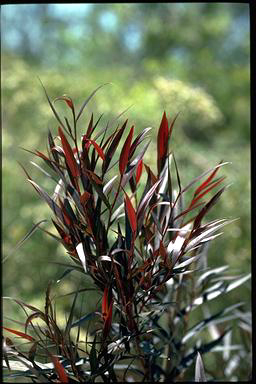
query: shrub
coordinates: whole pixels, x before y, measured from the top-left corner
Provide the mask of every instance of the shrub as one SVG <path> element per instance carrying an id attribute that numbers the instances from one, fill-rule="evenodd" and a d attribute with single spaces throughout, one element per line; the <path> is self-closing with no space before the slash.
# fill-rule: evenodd
<path id="1" fill-rule="evenodd" d="M 93 312 L 81 314 L 80 318 L 74 318 L 78 295 L 89 288 L 77 288 L 69 315 L 64 329 L 60 326 L 50 283 L 46 291 L 44 310 L 15 299 L 16 303 L 22 307 L 27 316 L 24 332 L 5 327 L 6 331 L 26 340 L 25 350 L 8 337 L 4 339 L 4 366 L 9 369 L 8 378 L 28 377 L 34 382 L 85 382 L 166 381 L 183 380 L 191 365 L 195 364 L 195 380 L 205 381 L 206 377 L 213 378 L 212 373 L 205 373 L 201 356 L 210 351 L 214 351 L 231 332 L 228 322 L 240 317 L 240 324 L 247 324 L 250 320 L 241 311 L 242 303 L 237 303 L 212 314 L 207 303 L 244 283 L 250 276 L 237 277 L 226 275 L 228 266 L 209 269 L 206 263 L 208 243 L 220 235 L 218 231 L 233 220 L 220 219 L 205 223 L 206 215 L 214 206 L 227 187 L 222 185 L 225 177 L 216 177 L 220 170 L 227 162 L 221 162 L 182 187 L 180 175 L 173 151 L 169 151 L 169 144 L 177 115 L 170 123 L 164 111 L 157 135 L 156 173 L 142 160 L 149 146 L 148 134 L 149 128 L 144 129 L 134 139 L 134 126 L 130 127 L 125 137 L 128 120 L 116 125 L 114 120 L 99 130 L 101 116 L 95 120 L 95 115 L 91 115 L 86 131 L 78 141 L 77 126 L 87 104 L 99 87 L 87 99 L 78 112 L 71 98 L 67 96 L 58 97 L 53 103 L 45 90 L 46 97 L 58 123 L 57 137 L 48 132 L 48 155 L 38 151 L 32 152 L 48 166 L 48 172 L 34 163 L 45 175 L 57 181 L 52 197 L 33 180 L 23 167 L 29 182 L 40 196 L 50 207 L 54 215 L 52 222 L 56 229 L 57 235 L 43 229 L 41 220 L 32 228 L 25 241 L 38 227 L 63 245 L 72 261 L 64 272 L 63 277 L 73 270 L 90 276 L 94 289 L 101 293 L 102 301 L 101 308 Z M 65 101 L 73 119 L 60 116 L 55 107 L 55 101 Z M 193 325 L 193 313 L 197 307 L 202 307 L 206 315 Z M 228 354 L 232 346 L 226 344 L 218 350 Z M 86 338 L 82 341 L 80 334 L 86 328 Z M 35 324 L 35 319 L 40 319 L 43 325 Z M 146 182 L 142 183 L 142 172 L 146 177 Z M 213 341 L 208 335 L 215 332 Z M 121 151 L 118 157 L 118 148 L 121 144 Z M 205 198 L 215 190 L 206 202 Z"/>

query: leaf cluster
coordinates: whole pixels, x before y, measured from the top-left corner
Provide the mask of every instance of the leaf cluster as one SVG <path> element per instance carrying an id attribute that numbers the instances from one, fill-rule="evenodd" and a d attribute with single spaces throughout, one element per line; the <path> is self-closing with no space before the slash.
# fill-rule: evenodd
<path id="1" fill-rule="evenodd" d="M 56 180 L 56 187 L 52 196 L 34 181 L 24 167 L 29 182 L 51 209 L 53 214 L 52 222 L 58 235 L 49 232 L 39 226 L 43 223 L 37 223 L 30 233 L 39 228 L 46 232 L 63 245 L 72 261 L 62 276 L 74 270 L 90 276 L 96 288 L 102 295 L 102 310 L 83 315 L 80 319 L 74 320 L 74 310 L 78 294 L 83 290 L 76 292 L 70 313 L 64 331 L 59 327 L 50 292 L 50 285 L 47 290 L 44 311 L 16 300 L 26 313 L 26 308 L 32 311 L 31 315 L 27 314 L 24 333 L 6 327 L 5 330 L 27 340 L 32 345 L 27 354 L 20 351 L 9 338 L 5 339 L 4 352 L 5 363 L 9 370 L 17 370 L 13 357 L 23 364 L 22 375 L 27 374 L 34 382 L 82 382 L 86 381 L 93 382 L 99 378 L 104 382 L 119 382 L 131 377 L 139 381 L 171 381 L 180 378 L 197 357 L 196 370 L 196 379 L 203 380 L 205 376 L 200 355 L 212 350 L 223 341 L 230 329 L 225 326 L 214 340 L 190 344 L 200 332 L 238 317 L 234 312 L 241 303 L 229 307 L 210 315 L 191 327 L 189 319 L 196 308 L 244 283 L 251 276 L 239 277 L 225 276 L 226 267 L 204 270 L 202 261 L 206 256 L 206 245 L 220 235 L 219 230 L 232 220 L 222 219 L 205 222 L 207 214 L 215 205 L 227 187 L 222 185 L 225 177 L 217 177 L 220 168 L 226 164 L 222 161 L 196 178 L 183 188 L 174 152 L 169 149 L 174 124 L 177 116 L 170 123 L 164 111 L 157 135 L 156 173 L 144 162 L 144 155 L 149 145 L 147 127 L 134 138 L 134 125 L 129 128 L 128 119 L 119 124 L 114 121 L 99 129 L 101 119 L 91 114 L 86 131 L 79 140 L 77 132 L 78 123 L 89 101 L 100 87 L 85 100 L 78 112 L 72 99 L 67 94 L 52 101 L 45 90 L 46 97 L 58 123 L 57 136 L 49 130 L 47 154 L 37 151 L 31 152 L 45 163 L 49 172 L 34 163 L 46 176 Z M 71 119 L 59 115 L 55 105 L 55 101 L 64 101 L 71 114 Z M 93 337 L 82 344 L 79 339 L 80 330 L 86 323 L 88 335 Z M 38 350 L 51 363 L 41 364 L 34 360 Z M 33 321 L 39 317 L 44 323 L 44 327 L 34 326 Z M 72 328 L 77 329 L 76 341 L 71 338 Z M 186 202 L 187 191 L 193 191 L 190 200 Z M 27 335 L 29 325 L 36 336 Z M 114 168 L 117 174 L 109 179 L 109 174 Z M 96 320 L 96 327 L 90 328 L 92 318 Z M 146 183 L 142 185 L 141 176 L 144 171 Z M 121 150 L 119 158 L 116 151 L 121 144 Z"/>

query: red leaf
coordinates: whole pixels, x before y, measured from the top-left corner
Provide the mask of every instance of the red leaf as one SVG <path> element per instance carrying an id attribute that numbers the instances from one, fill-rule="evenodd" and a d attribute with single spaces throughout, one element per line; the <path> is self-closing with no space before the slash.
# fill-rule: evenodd
<path id="1" fill-rule="evenodd" d="M 191 206 L 192 205 L 194 205 L 196 201 L 197 201 L 201 198 L 206 194 L 209 192 L 219 184 L 226 178 L 224 177 L 221 178 L 221 179 L 214 183 L 207 189 L 198 196 L 192 200 Z"/>
<path id="2" fill-rule="evenodd" d="M 92 179 L 96 184 L 101 185 L 103 184 L 103 181 L 93 172 L 89 170 L 85 170 L 86 175 L 90 178 L 88 179 Z"/>
<path id="3" fill-rule="evenodd" d="M 123 172 L 124 174 L 128 162 L 130 147 L 131 147 L 131 143 L 134 131 L 134 126 L 132 126 L 130 132 L 127 137 L 122 149 L 119 161 L 119 166 L 120 174 L 123 175 Z"/>
<path id="4" fill-rule="evenodd" d="M 67 163 L 71 172 L 73 176 L 73 177 L 77 177 L 80 175 L 78 167 L 73 153 L 72 149 L 65 136 L 60 126 L 58 129 L 58 131 L 60 136 Z"/>
<path id="5" fill-rule="evenodd" d="M 136 184 L 138 184 L 142 173 L 143 165 L 143 161 L 141 158 L 138 163 L 137 169 L 136 172 Z"/>
<path id="6" fill-rule="evenodd" d="M 134 209 L 128 196 L 127 194 L 125 200 L 125 205 L 126 209 L 130 224 L 131 228 L 134 234 L 136 232 L 137 226 L 137 222 L 136 213 Z"/>
<path id="7" fill-rule="evenodd" d="M 226 187 L 224 186 L 221 190 L 216 193 L 211 199 L 202 209 L 197 216 L 194 221 L 193 230 L 192 229 L 193 233 L 198 227 L 199 229 L 201 222 L 203 218 L 206 214 L 212 207 L 217 201 L 221 195 L 224 191 Z"/>
<path id="8" fill-rule="evenodd" d="M 102 301 L 102 315 L 105 322 L 108 312 L 108 289 L 109 288 L 105 287 Z"/>
<path id="9" fill-rule="evenodd" d="M 105 156 L 103 151 L 102 149 L 94 140 L 88 139 L 84 136 L 82 140 L 87 142 L 86 147 L 87 150 L 90 144 L 92 144 L 96 150 L 98 154 L 102 159 L 103 160 L 105 160 Z"/>
<path id="10" fill-rule="evenodd" d="M 3 330 L 4 329 L 18 336 L 28 340 L 31 341 L 35 341 L 34 338 L 22 332 L 18 331 L 8 328 L 7 328 L 3 326 Z"/>
<path id="11" fill-rule="evenodd" d="M 164 112 L 161 123 L 159 128 L 157 140 L 157 155 L 158 153 L 157 159 L 158 173 L 159 175 L 163 167 L 165 159 L 167 155 L 168 149 L 168 121 L 166 115 L 166 113 Z"/>
<path id="12" fill-rule="evenodd" d="M 38 156 L 47 161 L 50 162 L 50 159 L 42 153 L 40 151 L 36 150 L 36 152 L 37 156 Z"/>
<path id="13" fill-rule="evenodd" d="M 51 358 L 53 362 L 55 369 L 58 374 L 59 378 L 62 383 L 68 383 L 68 377 L 66 373 L 64 368 L 56 356 L 51 355 Z"/>
<path id="14" fill-rule="evenodd" d="M 103 333 L 103 336 L 106 337 L 109 332 L 112 322 L 112 313 L 113 303 L 113 299 L 112 299 L 109 307 L 107 315 L 105 321 Z"/>
<path id="15" fill-rule="evenodd" d="M 103 164 L 102 169 L 103 173 L 105 173 L 106 172 L 108 167 L 115 152 L 119 143 L 123 133 L 127 124 L 128 119 L 127 119 L 121 128 L 114 133 L 114 136 L 113 133 L 110 137 L 112 141 L 106 152 L 105 160 Z"/>
<path id="16" fill-rule="evenodd" d="M 86 191 L 80 196 L 80 201 L 82 205 L 86 205 L 87 202 L 91 196 L 91 194 Z"/>
<path id="17" fill-rule="evenodd" d="M 215 175 L 216 174 L 220 167 L 219 167 L 215 169 L 210 175 L 196 190 L 194 194 L 194 196 L 197 196 L 201 191 L 202 190 L 208 185 Z"/>
<path id="18" fill-rule="evenodd" d="M 58 100 L 64 100 L 71 109 L 74 110 L 74 107 L 73 102 L 71 98 L 67 96 L 61 96 L 63 97 L 59 97 L 54 100 L 54 102 Z"/>
<path id="19" fill-rule="evenodd" d="M 161 239 L 160 244 L 159 251 L 161 256 L 163 259 L 164 265 L 170 269 L 171 269 L 172 263 L 171 264 L 171 260 L 168 256 L 168 253 Z"/>
<path id="20" fill-rule="evenodd" d="M 104 322 L 103 337 L 105 338 L 109 332 L 112 322 L 112 313 L 113 303 L 113 299 L 111 296 L 111 301 L 109 306 L 109 289 L 106 287 L 105 286 L 102 302 L 102 314 Z"/>

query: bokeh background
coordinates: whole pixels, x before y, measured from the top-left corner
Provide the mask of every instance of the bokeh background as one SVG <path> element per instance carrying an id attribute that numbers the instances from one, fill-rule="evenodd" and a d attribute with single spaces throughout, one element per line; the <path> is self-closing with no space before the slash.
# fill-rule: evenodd
<path id="1" fill-rule="evenodd" d="M 3 296 L 19 298 L 41 308 L 44 304 L 44 293 L 49 280 L 57 281 L 63 273 L 64 268 L 51 262 L 70 262 L 64 250 L 50 237 L 38 229 L 19 249 L 14 248 L 34 224 L 45 218 L 49 221 L 41 227 L 52 230 L 50 209 L 40 199 L 29 183 L 19 163 L 25 167 L 34 180 L 52 195 L 54 186 L 29 161 L 34 161 L 42 166 L 36 157 L 22 149 L 46 151 L 48 128 L 57 135 L 57 126 L 38 79 L 40 78 L 52 100 L 64 94 L 71 96 L 78 108 L 90 93 L 98 86 L 107 82 L 112 83 L 101 88 L 89 104 L 80 125 L 80 133 L 86 128 L 92 111 L 98 116 L 102 113 L 105 122 L 115 117 L 130 106 L 125 115 L 138 132 L 147 126 L 151 126 L 152 143 L 145 161 L 156 170 L 155 147 L 157 131 L 164 109 L 170 119 L 180 112 L 172 137 L 172 148 L 176 157 L 181 177 L 181 182 L 184 186 L 194 177 L 223 160 L 233 163 L 224 167 L 221 172 L 231 184 L 208 218 L 239 218 L 225 228 L 224 232 L 209 249 L 208 262 L 210 266 L 229 265 L 232 274 L 242 275 L 249 272 L 251 267 L 250 184 L 250 43 L 249 4 L 232 3 L 135 3 L 131 4 L 47 4 L 5 5 L 1 7 L 2 126 L 2 184 Z M 250 281 L 224 296 L 221 302 L 215 302 L 216 308 L 222 308 L 242 300 L 245 304 L 244 310 L 250 310 L 251 300 Z M 18 320 L 23 316 L 16 304 L 5 298 L 3 305 L 5 326 L 14 326 L 9 318 Z M 75 273 L 70 273 L 54 289 L 62 295 L 76 289 L 78 277 Z M 68 296 L 60 299 L 60 316 L 64 320 L 72 299 Z M 99 298 L 90 294 L 85 299 L 85 309 L 94 309 Z M 56 105 L 61 113 L 67 113 L 61 103 Z"/>

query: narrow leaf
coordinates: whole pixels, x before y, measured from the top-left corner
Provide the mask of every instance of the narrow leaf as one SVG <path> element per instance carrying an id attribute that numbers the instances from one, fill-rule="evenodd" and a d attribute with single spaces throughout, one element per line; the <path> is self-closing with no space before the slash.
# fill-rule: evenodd
<path id="1" fill-rule="evenodd" d="M 195 381 L 198 382 L 207 382 L 205 374 L 204 367 L 201 356 L 199 352 L 197 352 L 197 357 L 195 367 Z"/>
<path id="2" fill-rule="evenodd" d="M 124 174 L 128 162 L 130 147 L 131 147 L 131 143 L 134 131 L 134 126 L 132 126 L 130 131 L 124 144 L 121 152 L 119 162 L 119 166 L 120 174 L 123 175 L 123 172 Z"/>
<path id="3" fill-rule="evenodd" d="M 105 160 L 103 163 L 102 169 L 103 173 L 105 173 L 107 169 L 116 150 L 121 138 L 127 124 L 128 118 L 123 125 L 116 133 L 109 147 L 105 153 Z"/>
<path id="4" fill-rule="evenodd" d="M 48 194 L 47 192 L 46 192 L 40 187 L 32 180 L 29 179 L 28 181 L 32 184 L 41 197 L 45 200 L 50 207 L 58 218 L 64 223 L 63 213 L 62 212 L 58 205 L 54 202 Z"/>
<path id="5" fill-rule="evenodd" d="M 206 180 L 197 188 L 195 192 L 195 196 L 197 196 L 210 182 L 218 171 L 219 169 L 219 167 L 213 170 L 213 171 L 207 179 L 208 180 Z M 220 165 L 223 163 L 221 162 L 218 164 Z"/>
<path id="6" fill-rule="evenodd" d="M 61 382 L 63 383 L 67 383 L 69 382 L 68 377 L 66 373 L 64 368 L 56 356 L 51 355 L 51 358 L 53 362 L 55 369 L 58 375 Z"/>
<path id="7" fill-rule="evenodd" d="M 84 140 L 90 144 L 92 144 L 100 157 L 103 159 L 101 160 L 105 160 L 105 156 L 103 151 L 102 149 L 94 140 L 88 139 L 85 138 Z"/>
<path id="8" fill-rule="evenodd" d="M 227 187 L 224 187 L 214 195 L 211 199 L 202 209 L 199 213 L 194 222 L 193 230 L 197 229 L 200 225 L 203 218 L 206 214 L 218 200 L 226 188 Z"/>
<path id="9" fill-rule="evenodd" d="M 82 242 L 80 243 L 76 246 L 76 250 L 80 260 L 83 266 L 85 272 L 87 273 L 86 260 L 83 244 Z"/>
<path id="10" fill-rule="evenodd" d="M 141 158 L 138 163 L 138 165 L 136 171 L 136 184 L 138 184 L 141 177 L 143 166 L 143 161 Z"/>
<path id="11" fill-rule="evenodd" d="M 71 327 L 72 328 L 78 326 L 79 326 L 83 323 L 94 318 L 97 314 L 96 312 L 92 312 L 82 317 L 78 320 L 73 323 Z"/>
<path id="12" fill-rule="evenodd" d="M 90 100 L 99 89 L 108 84 L 109 84 L 111 83 L 106 83 L 102 85 L 101 85 L 94 90 L 90 95 L 84 102 L 76 118 L 76 120 L 77 122 L 82 113 L 84 109 Z"/>
<path id="13" fill-rule="evenodd" d="M 145 137 L 148 132 L 153 128 L 149 127 L 147 128 L 146 128 L 136 137 L 131 146 L 129 154 L 129 160 L 133 155 L 135 151 L 138 146 L 146 137 Z"/>
<path id="14" fill-rule="evenodd" d="M 164 112 L 160 126 L 158 131 L 157 142 L 157 161 L 158 175 L 160 175 L 162 168 L 164 165 L 168 150 L 168 121 L 166 115 L 166 113 Z"/>
<path id="15" fill-rule="evenodd" d="M 18 336 L 28 340 L 31 341 L 35 341 L 34 338 L 22 332 L 11 329 L 3 326 L 2 328 Z"/>
<path id="16" fill-rule="evenodd" d="M 136 233 L 137 224 L 136 213 L 127 194 L 126 193 L 125 202 L 125 206 L 126 210 L 129 220 L 131 228 L 134 234 L 135 233 Z"/>
<path id="17" fill-rule="evenodd" d="M 63 149 L 65 153 L 67 164 L 74 178 L 79 176 L 80 174 L 77 163 L 74 156 L 72 149 L 65 136 L 60 126 L 58 129 L 59 135 L 60 135 L 63 148 Z"/>
<path id="18" fill-rule="evenodd" d="M 43 88 L 49 104 L 56 118 L 62 127 L 64 128 L 64 124 L 62 122 L 51 101 L 43 84 L 41 80 L 40 81 L 40 77 L 39 80 Z"/>
<path id="19" fill-rule="evenodd" d="M 66 103 L 69 107 L 70 108 L 74 111 L 74 107 L 72 99 L 68 96 L 64 95 L 59 97 L 58 97 L 53 101 L 54 103 L 59 100 L 62 100 L 66 102 Z"/>
<path id="20" fill-rule="evenodd" d="M 30 238 L 39 226 L 42 223 L 48 221 L 46 220 L 41 220 L 41 221 L 34 225 L 30 231 L 22 238 L 14 248 L 14 249 L 9 252 L 7 256 L 3 259 L 3 262 L 5 262 L 9 256 L 10 256 L 18 249 L 24 244 L 24 242 Z"/>

